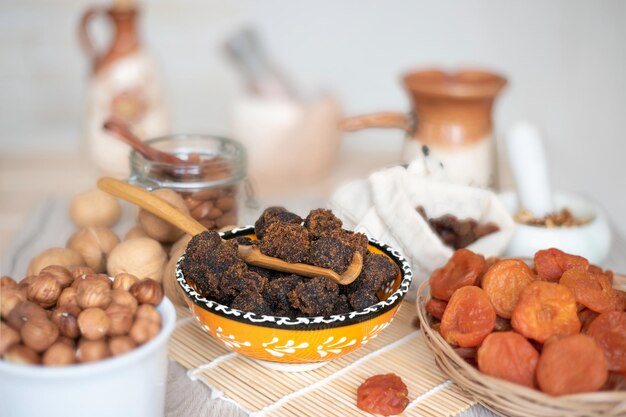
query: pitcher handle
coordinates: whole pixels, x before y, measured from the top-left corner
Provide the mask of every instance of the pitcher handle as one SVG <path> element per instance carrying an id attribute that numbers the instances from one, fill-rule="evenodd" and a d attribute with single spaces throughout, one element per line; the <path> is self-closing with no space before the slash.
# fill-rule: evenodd
<path id="1" fill-rule="evenodd" d="M 340 121 L 339 128 L 344 131 L 355 131 L 367 128 L 397 128 L 402 129 L 410 133 L 414 131 L 416 123 L 414 118 L 411 114 L 407 114 L 398 112 L 382 112 L 380 113 L 376 113 L 346 118 Z"/>
<path id="2" fill-rule="evenodd" d="M 104 15 L 106 11 L 104 8 L 95 6 L 89 8 L 82 14 L 79 25 L 78 36 L 80 44 L 85 53 L 93 66 L 96 68 L 100 60 L 101 56 L 96 49 L 89 30 L 89 26 L 93 18 Z"/>

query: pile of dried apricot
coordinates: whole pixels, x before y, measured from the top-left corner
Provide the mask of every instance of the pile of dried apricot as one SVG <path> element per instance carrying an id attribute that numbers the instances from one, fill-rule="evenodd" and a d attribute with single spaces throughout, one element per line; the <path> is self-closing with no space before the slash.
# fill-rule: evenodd
<path id="1" fill-rule="evenodd" d="M 457 250 L 446 265 L 434 271 L 430 278 L 431 296 L 425 307 L 431 319 L 431 324 L 449 344 L 453 345 L 460 356 L 486 374 L 542 391 L 553 396 L 614 389 L 626 386 L 626 292 L 613 288 L 613 274 L 589 263 L 585 258 L 551 248 L 535 253 L 533 269 L 520 259 L 487 258 L 466 249 Z"/>

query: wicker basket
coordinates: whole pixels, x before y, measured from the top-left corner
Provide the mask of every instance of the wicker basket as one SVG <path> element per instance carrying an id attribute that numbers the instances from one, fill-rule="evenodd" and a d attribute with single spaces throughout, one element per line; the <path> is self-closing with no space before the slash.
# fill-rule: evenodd
<path id="1" fill-rule="evenodd" d="M 532 417 L 543 417 L 570 416 L 574 417 L 593 416 L 626 416 L 626 391 L 607 391 L 554 397 L 529 388 L 500 379 L 484 375 L 460 357 L 438 332 L 432 329 L 425 309 L 425 305 L 429 298 L 429 286 L 427 281 L 420 285 L 417 295 L 417 312 L 425 338 L 426 344 L 434 354 L 436 362 L 443 372 L 461 388 L 486 407 L 499 414 L 509 416 Z M 623 287 L 626 281 L 623 277 L 618 277 L 619 283 Z"/>

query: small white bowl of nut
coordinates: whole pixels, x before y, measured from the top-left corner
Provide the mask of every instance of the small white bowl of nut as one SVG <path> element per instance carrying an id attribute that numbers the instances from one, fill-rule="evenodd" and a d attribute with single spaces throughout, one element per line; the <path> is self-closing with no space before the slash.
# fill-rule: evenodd
<path id="1" fill-rule="evenodd" d="M 609 253 L 611 245 L 611 230 L 605 213 L 597 204 L 579 195 L 562 192 L 555 193 L 553 197 L 554 203 L 554 212 L 542 217 L 537 218 L 520 206 L 517 195 L 513 192 L 506 192 L 498 195 L 500 199 L 515 221 L 515 229 L 513 237 L 506 252 L 506 256 L 528 258 L 532 258 L 533 254 L 544 247 L 555 247 L 569 253 L 575 253 L 585 257 L 592 263 L 600 264 L 605 260 Z"/>
<path id="2" fill-rule="evenodd" d="M 87 267 L 65 267 L 53 265 L 43 268 L 38 275 L 29 276 L 18 282 L 5 276 L 0 279 L 0 412 L 3 417 L 34 416 L 125 416 L 150 417 L 163 415 L 167 372 L 167 341 L 175 326 L 175 311 L 171 302 L 164 297 L 162 284 L 149 278 L 140 280 L 131 274 L 120 273 L 113 280 L 104 274 L 97 274 Z"/>

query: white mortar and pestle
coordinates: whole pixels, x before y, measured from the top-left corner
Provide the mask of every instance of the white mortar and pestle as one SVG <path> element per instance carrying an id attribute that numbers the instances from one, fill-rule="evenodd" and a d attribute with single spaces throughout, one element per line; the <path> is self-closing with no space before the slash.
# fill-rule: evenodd
<path id="1" fill-rule="evenodd" d="M 581 225 L 565 227 L 548 227 L 523 224 L 516 222 L 514 234 L 505 255 L 517 257 L 532 258 L 536 251 L 552 247 L 587 258 L 591 263 L 600 264 L 605 260 L 610 250 L 611 242 L 611 232 L 605 212 L 592 201 L 580 195 L 560 191 L 552 192 L 549 179 L 547 162 L 541 137 L 536 128 L 526 123 L 518 123 L 506 135 L 506 144 L 511 170 L 517 186 L 517 192 L 505 192 L 498 195 L 508 211 L 513 217 L 522 208 L 529 210 L 537 218 L 541 218 L 548 214 L 567 208 L 576 219 L 589 218 L 589 222 Z"/>

